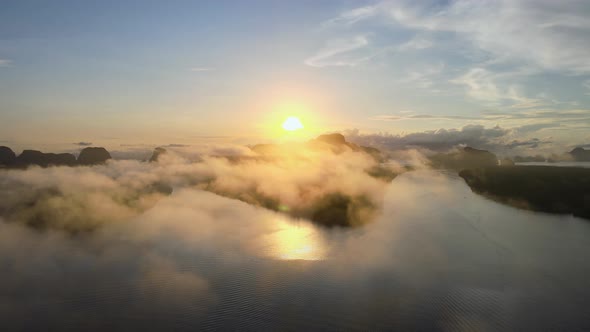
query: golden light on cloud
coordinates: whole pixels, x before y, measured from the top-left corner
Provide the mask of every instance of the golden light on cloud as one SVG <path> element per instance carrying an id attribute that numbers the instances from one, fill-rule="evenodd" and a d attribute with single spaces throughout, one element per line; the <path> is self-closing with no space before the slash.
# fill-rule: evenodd
<path id="1" fill-rule="evenodd" d="M 282 128 L 288 131 L 292 131 L 299 130 L 304 128 L 303 125 L 299 119 L 299 118 L 293 116 L 289 116 L 282 124 Z"/>

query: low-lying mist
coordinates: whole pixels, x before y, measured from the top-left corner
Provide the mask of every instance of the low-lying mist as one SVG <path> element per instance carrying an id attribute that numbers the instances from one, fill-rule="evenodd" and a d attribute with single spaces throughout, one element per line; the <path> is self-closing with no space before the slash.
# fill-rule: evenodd
<path id="1" fill-rule="evenodd" d="M 391 175 L 404 169 L 391 163 L 386 167 L 369 154 L 351 150 L 310 149 L 292 146 L 279 155 L 260 155 L 249 150 L 229 149 L 228 156 L 196 154 L 194 150 L 169 148 L 153 162 L 126 160 L 110 160 L 103 165 L 72 167 L 67 166 L 0 170 L 0 273 L 4 276 L 0 288 L 0 318 L 20 325 L 10 327 L 28 329 L 36 323 L 20 318 L 33 308 L 43 311 L 37 319 L 61 326 L 60 317 L 68 316 L 68 301 L 83 301 L 90 289 L 102 294 L 116 288 L 117 294 L 97 300 L 102 312 L 86 311 L 70 317 L 72 324 L 81 324 L 90 328 L 113 328 L 102 318 L 121 309 L 108 313 L 109 301 L 131 303 L 124 309 L 127 315 L 145 316 L 150 309 L 161 315 L 171 308 L 190 309 L 192 315 L 198 315 L 217 303 L 219 295 L 212 291 L 213 283 L 224 280 L 244 266 L 255 269 L 264 278 L 275 278 L 272 267 L 259 267 L 251 259 L 294 260 L 311 261 L 325 259 L 333 249 L 325 244 L 327 235 L 320 230 L 323 226 L 357 226 L 373 221 L 379 212 Z M 213 257 L 224 263 L 214 269 L 187 269 L 186 263 L 200 258 Z"/>
<path id="2" fill-rule="evenodd" d="M 40 229 L 50 228 L 66 230 L 70 232 L 90 231 L 103 225 L 125 222 L 144 213 L 160 200 L 175 191 L 186 189 L 208 191 L 292 216 L 313 221 L 325 226 L 357 226 L 371 221 L 379 210 L 386 185 L 403 168 L 390 163 L 385 166 L 373 156 L 367 153 L 352 150 L 345 146 L 335 150 L 324 146 L 312 148 L 304 145 L 286 145 L 281 147 L 281 154 L 259 154 L 247 149 L 214 149 L 218 152 L 225 152 L 227 156 L 199 154 L 190 149 L 176 149 L 160 150 L 153 163 L 128 160 L 109 160 L 106 164 L 87 167 L 58 167 L 18 169 L 7 169 L 0 171 L 0 216 L 7 222 L 24 224 Z"/>

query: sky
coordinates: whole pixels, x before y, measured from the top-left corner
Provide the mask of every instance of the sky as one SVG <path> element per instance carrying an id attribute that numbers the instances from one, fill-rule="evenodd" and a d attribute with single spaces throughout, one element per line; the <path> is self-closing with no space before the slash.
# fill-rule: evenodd
<path id="1" fill-rule="evenodd" d="M 590 144 L 590 2 L 581 0 L 407 1 L 55 1 L 2 0 L 0 14 L 0 144 L 30 149 L 49 143 L 64 146 L 79 142 L 107 145 L 140 144 L 189 144 L 202 140 L 224 140 L 241 144 L 280 139 L 282 119 L 297 115 L 305 126 L 302 138 L 336 130 L 365 138 L 438 140 L 452 135 L 452 142 L 468 144 L 459 138 L 475 135 L 480 145 L 494 147 L 490 142 L 519 153 L 568 149 Z"/>

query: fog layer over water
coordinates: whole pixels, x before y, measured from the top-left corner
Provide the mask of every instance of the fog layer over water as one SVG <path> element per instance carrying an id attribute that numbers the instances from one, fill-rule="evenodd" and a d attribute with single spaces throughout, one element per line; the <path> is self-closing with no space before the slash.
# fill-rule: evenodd
<path id="1" fill-rule="evenodd" d="M 74 235 L 58 230 L 37 231 L 14 222 L 0 222 L 0 317 L 3 326 L 13 329 L 109 329 L 159 328 L 192 330 L 196 328 L 257 330 L 264 329 L 340 329 L 489 330 L 590 329 L 590 291 L 587 286 L 590 275 L 590 223 L 573 217 L 548 215 L 513 209 L 474 195 L 461 179 L 453 175 L 434 171 L 416 171 L 399 175 L 386 189 L 383 208 L 377 220 L 356 229 L 322 228 L 310 223 L 190 187 L 176 188 L 171 195 L 137 205 L 137 209 L 125 212 L 125 222 L 111 222 L 92 232 Z M 82 212 L 101 214 L 99 209 Z"/>
<path id="2" fill-rule="evenodd" d="M 528 166 L 544 166 L 563 167 L 575 167 L 590 168 L 590 162 L 538 162 L 526 162 L 522 163 L 516 163 L 517 165 Z"/>

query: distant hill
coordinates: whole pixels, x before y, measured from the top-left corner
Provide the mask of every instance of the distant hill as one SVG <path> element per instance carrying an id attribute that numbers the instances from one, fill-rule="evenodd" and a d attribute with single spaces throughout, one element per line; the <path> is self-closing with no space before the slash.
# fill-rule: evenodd
<path id="1" fill-rule="evenodd" d="M 153 153 L 149 160 L 149 162 L 156 162 L 159 160 L 160 156 L 168 152 L 167 151 L 167 150 L 161 147 L 156 147 L 158 148 L 155 148 Z"/>
<path id="2" fill-rule="evenodd" d="M 473 191 L 495 200 L 515 207 L 550 213 L 571 214 L 590 220 L 590 169 L 569 167 L 537 166 L 515 166 L 513 167 L 492 167 L 476 169 L 464 170 L 459 173 Z"/>
<path id="3" fill-rule="evenodd" d="M 514 156 L 513 158 L 514 162 L 520 163 L 529 162 L 554 162 L 567 161 L 582 162 L 586 162 L 590 161 L 590 150 L 587 150 L 581 147 L 577 147 L 568 152 L 560 153 L 554 153 L 549 156 L 544 156 L 539 154 L 532 156 Z"/>
<path id="4" fill-rule="evenodd" d="M 534 156 L 516 156 L 513 158 L 514 162 L 520 162 L 518 163 L 527 162 L 544 162 L 548 159 L 545 157 L 540 155 L 536 155 Z"/>
<path id="5" fill-rule="evenodd" d="M 13 150 L 8 147 L 4 146 L 0 146 L 0 167 L 8 167 L 13 165 L 16 161 L 16 155 Z"/>
<path id="6" fill-rule="evenodd" d="M 43 167 L 47 167 L 52 165 L 57 166 L 72 166 L 76 165 L 76 159 L 74 155 L 69 153 L 62 153 L 58 154 L 52 153 L 45 153 L 35 150 L 24 150 L 15 160 L 15 165 L 18 167 L 27 167 L 33 165 L 35 165 Z"/>
<path id="7" fill-rule="evenodd" d="M 112 158 L 109 152 L 105 148 L 101 147 L 88 147 L 81 150 L 80 154 L 77 160 L 78 164 L 83 165 L 92 165 L 103 164 L 108 160 Z"/>
<path id="8" fill-rule="evenodd" d="M 590 161 L 590 150 L 586 150 L 580 147 L 578 147 L 569 152 L 569 155 L 574 159 L 572 160 L 582 162 L 586 162 Z"/>
<path id="9" fill-rule="evenodd" d="M 90 147 L 82 150 L 78 159 L 71 153 L 46 153 L 36 150 L 23 150 L 21 154 L 17 156 L 10 148 L 4 146 L 0 146 L 0 167 L 5 168 L 25 168 L 31 166 L 49 167 L 50 166 L 66 166 L 89 165 L 94 165 L 103 163 L 112 158 L 108 151 L 101 147 Z"/>
<path id="10" fill-rule="evenodd" d="M 496 155 L 486 150 L 481 150 L 470 147 L 465 147 L 465 148 L 449 153 L 441 153 L 431 156 L 430 159 L 432 166 L 436 168 L 452 169 L 457 170 L 497 166 L 498 164 L 498 159 Z"/>

